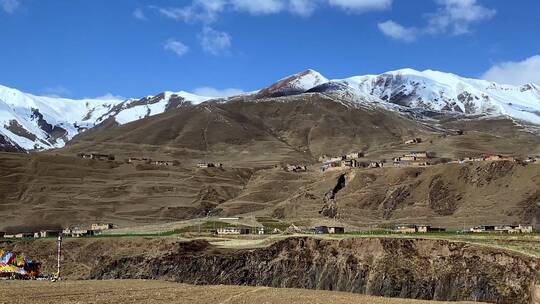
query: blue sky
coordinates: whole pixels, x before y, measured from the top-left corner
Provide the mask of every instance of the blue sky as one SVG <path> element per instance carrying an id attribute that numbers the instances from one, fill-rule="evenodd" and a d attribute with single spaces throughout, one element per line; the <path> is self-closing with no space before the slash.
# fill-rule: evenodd
<path id="1" fill-rule="evenodd" d="M 540 17 L 540 1 L 532 0 L 513 1 L 497 0 L 199 0 L 172 1 L 50 0 L 0 0 L 0 84 L 36 94 L 55 95 L 76 98 L 101 96 L 109 94 L 131 97 L 139 97 L 167 90 L 179 90 L 218 95 L 258 89 L 284 76 L 310 68 L 316 69 L 329 78 L 342 78 L 355 75 L 374 74 L 406 67 L 446 71 L 469 77 L 482 78 L 508 83 L 540 82 Z"/>

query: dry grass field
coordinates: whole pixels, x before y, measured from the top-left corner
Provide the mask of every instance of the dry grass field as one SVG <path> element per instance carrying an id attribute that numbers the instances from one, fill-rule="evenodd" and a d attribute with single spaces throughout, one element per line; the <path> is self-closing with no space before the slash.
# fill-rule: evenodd
<path id="1" fill-rule="evenodd" d="M 121 280 L 113 280 L 109 281 L 67 281 L 54 283 L 35 281 L 6 281 L 0 283 L 0 304 L 96 304 L 105 303 L 126 304 L 130 303 L 191 304 L 286 304 L 325 304 L 329 303 L 336 304 L 414 304 L 447 303 L 443 302 L 382 298 L 348 293 L 297 289 L 280 289 L 264 287 L 224 286 L 197 286 L 161 281 Z M 471 303 L 469 302 L 451 302 L 455 303 Z"/>

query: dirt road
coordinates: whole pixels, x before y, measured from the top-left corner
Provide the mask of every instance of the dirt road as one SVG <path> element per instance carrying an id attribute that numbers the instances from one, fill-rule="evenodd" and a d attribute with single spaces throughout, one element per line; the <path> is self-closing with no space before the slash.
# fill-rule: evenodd
<path id="1" fill-rule="evenodd" d="M 124 280 L 116 280 L 112 281 L 68 281 L 55 283 L 34 281 L 0 281 L 0 304 L 30 304 L 34 303 L 45 304 L 69 304 L 73 303 L 82 304 L 114 303 L 119 304 L 126 303 L 159 303 L 163 304 L 174 303 L 205 304 L 234 304 L 247 303 L 285 304 L 321 303 L 346 304 L 350 303 L 365 304 L 415 304 L 444 303 L 440 302 L 382 298 L 349 293 L 295 289 L 281 289 L 262 287 L 216 286 L 197 286 L 160 281 Z"/>

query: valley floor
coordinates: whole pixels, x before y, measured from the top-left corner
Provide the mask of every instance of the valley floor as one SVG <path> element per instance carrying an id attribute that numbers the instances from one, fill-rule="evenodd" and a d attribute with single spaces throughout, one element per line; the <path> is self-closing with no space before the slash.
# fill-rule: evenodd
<path id="1" fill-rule="evenodd" d="M 162 281 L 130 280 L 112 280 L 110 281 L 67 281 L 54 283 L 37 281 L 5 281 L 0 284 L 0 304 L 15 304 L 22 303 L 29 304 L 38 303 L 42 304 L 53 303 L 57 304 L 78 303 L 82 304 L 113 303 L 121 304 L 126 303 L 190 303 L 194 304 L 241 303 L 273 303 L 277 304 L 324 303 L 343 304 L 347 303 L 370 304 L 413 304 L 446 303 L 444 302 L 401 299 L 392 299 L 340 292 L 297 289 L 282 289 L 263 287 L 223 286 L 198 286 Z"/>

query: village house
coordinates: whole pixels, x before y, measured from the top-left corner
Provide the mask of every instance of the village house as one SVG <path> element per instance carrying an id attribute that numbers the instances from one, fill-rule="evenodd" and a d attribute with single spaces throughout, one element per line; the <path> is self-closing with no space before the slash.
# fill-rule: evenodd
<path id="1" fill-rule="evenodd" d="M 412 139 L 405 141 L 405 144 L 412 144 L 421 143 L 422 141 L 422 139 L 420 138 L 415 138 L 413 139 Z"/>
<path id="2" fill-rule="evenodd" d="M 336 162 L 344 160 L 351 160 L 360 158 L 364 157 L 364 153 L 362 152 L 352 152 L 345 155 L 330 157 L 326 155 L 323 155 L 318 158 L 319 162 L 324 163 L 332 162 Z"/>
<path id="3" fill-rule="evenodd" d="M 364 153 L 362 152 L 354 152 L 350 153 L 346 155 L 346 159 L 356 159 L 364 157 Z"/>
<path id="4" fill-rule="evenodd" d="M 393 162 L 395 166 L 402 162 L 412 162 L 424 160 L 428 159 L 432 157 L 432 153 L 431 153 L 424 151 L 413 151 L 406 154 L 402 156 L 393 158 Z"/>
<path id="5" fill-rule="evenodd" d="M 111 161 L 115 160 L 115 156 L 111 154 L 90 153 L 89 154 L 83 153 L 79 153 L 78 156 L 84 159 L 91 159 L 103 161 Z"/>
<path id="6" fill-rule="evenodd" d="M 132 164 L 150 164 L 151 160 L 152 162 L 151 158 L 144 158 L 130 157 L 127 159 L 127 163 Z"/>
<path id="7" fill-rule="evenodd" d="M 71 236 L 74 237 L 79 237 L 90 236 L 95 235 L 95 232 L 93 230 L 81 229 L 77 228 L 71 231 Z"/>
<path id="8" fill-rule="evenodd" d="M 322 172 L 334 170 L 341 169 L 341 161 L 328 161 L 321 166 L 321 170 Z"/>
<path id="9" fill-rule="evenodd" d="M 470 162 L 478 162 L 485 161 L 485 158 L 483 157 L 467 157 L 465 158 L 460 160 L 461 163 Z"/>
<path id="10" fill-rule="evenodd" d="M 485 160 L 488 161 L 499 161 L 503 160 L 503 156 L 499 155 L 489 155 L 485 157 Z"/>
<path id="11" fill-rule="evenodd" d="M 406 156 L 415 157 L 418 159 L 426 159 L 431 157 L 430 153 L 426 151 L 413 151 L 408 154 L 404 155 Z"/>
<path id="12" fill-rule="evenodd" d="M 41 230 L 38 235 L 37 237 L 43 238 L 52 237 L 58 237 L 62 232 L 62 230 Z M 35 234 L 34 237 L 36 237 Z"/>
<path id="13" fill-rule="evenodd" d="M 345 231 L 344 227 L 341 227 L 337 226 L 335 227 L 328 227 L 328 233 L 331 234 L 341 234 L 345 233 Z"/>
<path id="14" fill-rule="evenodd" d="M 11 239 L 16 237 L 15 236 L 14 234 L 5 234 L 3 237 L 3 238 L 7 239 Z"/>
<path id="15" fill-rule="evenodd" d="M 358 161 L 354 159 L 349 159 L 351 160 L 342 160 L 341 163 L 341 167 L 347 167 L 354 168 L 358 167 Z"/>
<path id="16" fill-rule="evenodd" d="M 449 163 L 463 164 L 465 163 L 476 162 L 480 162 L 485 161 L 485 157 L 464 157 L 466 158 L 462 158 L 455 160 L 450 161 Z"/>
<path id="17" fill-rule="evenodd" d="M 23 233 L 19 233 L 15 234 L 15 238 L 31 238 L 35 235 L 33 233 L 29 232 L 25 232 Z"/>
<path id="18" fill-rule="evenodd" d="M 329 233 L 328 228 L 328 226 L 316 226 L 315 228 L 314 226 L 314 230 L 313 228 L 315 234 L 327 234 Z"/>
<path id="19" fill-rule="evenodd" d="M 303 165 L 292 165 L 288 164 L 282 168 L 288 172 L 306 172 L 307 170 L 307 166 Z"/>
<path id="20" fill-rule="evenodd" d="M 346 160 L 348 159 L 340 159 L 342 160 L 329 161 L 323 164 L 320 169 L 323 172 L 331 170 L 338 170 L 346 168 L 355 168 L 359 167 L 360 163 L 356 160 L 354 159 Z"/>
<path id="21" fill-rule="evenodd" d="M 443 228 L 430 227 L 432 226 L 426 225 L 402 225 L 400 226 L 395 227 L 394 231 L 396 232 L 403 233 L 419 233 L 438 232 L 443 232 L 447 230 Z"/>
<path id="22" fill-rule="evenodd" d="M 344 232 L 344 227 L 334 226 L 336 227 L 322 226 L 315 226 L 313 230 L 315 234 L 343 234 Z"/>
<path id="23" fill-rule="evenodd" d="M 374 162 L 370 162 L 368 168 L 381 168 L 385 165 L 384 164 L 383 162 L 379 162 L 373 161 Z"/>
<path id="24" fill-rule="evenodd" d="M 528 225 L 503 225 L 501 226 L 497 226 L 495 227 L 495 231 L 499 232 L 508 233 L 530 233 L 534 232 L 532 226 Z"/>
<path id="25" fill-rule="evenodd" d="M 222 168 L 223 166 L 223 164 L 219 163 L 198 163 L 197 166 L 199 168 Z"/>
<path id="26" fill-rule="evenodd" d="M 410 155 L 405 155 L 399 158 L 401 159 L 398 161 L 416 161 L 418 157 Z"/>
<path id="27" fill-rule="evenodd" d="M 250 229 L 250 228 L 242 226 L 237 226 L 239 227 L 225 227 L 217 228 L 216 233 L 218 235 L 238 235 L 249 234 L 251 230 Z"/>
<path id="28" fill-rule="evenodd" d="M 482 233 L 491 231 L 495 231 L 495 226 L 475 226 L 470 228 L 469 231 L 473 233 Z"/>
<path id="29" fill-rule="evenodd" d="M 483 159 L 486 161 L 514 161 L 514 158 L 509 156 L 497 155 L 488 155 Z"/>
<path id="30" fill-rule="evenodd" d="M 78 227 L 74 227 L 72 228 L 67 228 L 63 229 L 62 233 L 64 236 L 77 237 L 91 236 L 95 235 L 100 234 L 100 230 L 93 230 L 83 229 Z"/>
<path id="31" fill-rule="evenodd" d="M 533 227 L 529 225 L 523 225 L 519 224 L 521 225 L 486 225 L 473 227 L 469 229 L 470 232 L 475 233 L 532 233 L 533 231 Z"/>
<path id="32" fill-rule="evenodd" d="M 159 166 L 178 166 L 179 164 L 179 162 L 175 160 L 155 160 L 157 161 L 152 161 L 151 164 Z"/>
<path id="33" fill-rule="evenodd" d="M 396 232 L 403 233 L 413 233 L 417 232 L 416 226 L 414 225 L 401 225 L 394 228 L 395 233 Z"/>
<path id="34" fill-rule="evenodd" d="M 531 225 L 522 225 L 520 224 L 514 229 L 518 230 L 519 233 L 533 233 L 533 226 Z"/>
<path id="35" fill-rule="evenodd" d="M 432 227 L 428 225 L 417 225 L 416 228 L 417 228 L 417 232 L 421 233 L 438 232 L 444 232 L 447 230 L 444 228 L 436 227 Z"/>
<path id="36" fill-rule="evenodd" d="M 106 230 L 113 229 L 114 225 L 111 223 L 93 223 L 91 226 L 91 230 Z"/>

